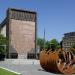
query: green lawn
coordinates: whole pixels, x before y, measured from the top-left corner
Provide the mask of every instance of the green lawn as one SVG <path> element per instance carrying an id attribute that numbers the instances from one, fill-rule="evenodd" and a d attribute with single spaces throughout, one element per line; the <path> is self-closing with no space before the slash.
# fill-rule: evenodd
<path id="1" fill-rule="evenodd" d="M 20 74 L 16 74 L 12 72 L 8 71 L 4 69 L 0 68 L 0 75 L 18 75 Z"/>

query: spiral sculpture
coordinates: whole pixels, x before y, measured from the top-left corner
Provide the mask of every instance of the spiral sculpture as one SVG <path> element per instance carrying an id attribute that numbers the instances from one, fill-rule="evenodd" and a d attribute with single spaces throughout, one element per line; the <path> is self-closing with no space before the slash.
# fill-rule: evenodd
<path id="1" fill-rule="evenodd" d="M 39 56 L 40 62 L 40 64 L 42 68 L 46 71 L 54 73 L 58 73 L 67 74 L 71 74 L 75 73 L 75 69 L 74 65 L 75 63 L 75 59 L 72 53 L 73 52 L 67 51 L 64 50 L 64 49 L 60 49 L 56 51 L 49 50 L 45 51 L 47 50 L 42 50 L 40 53 L 40 58 Z"/>

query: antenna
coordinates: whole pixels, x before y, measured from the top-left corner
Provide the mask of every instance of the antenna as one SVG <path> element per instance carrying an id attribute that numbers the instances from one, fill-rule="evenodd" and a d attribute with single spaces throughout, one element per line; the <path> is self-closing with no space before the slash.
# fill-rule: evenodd
<path id="1" fill-rule="evenodd" d="M 45 27 L 44 29 L 44 51 L 45 49 Z"/>

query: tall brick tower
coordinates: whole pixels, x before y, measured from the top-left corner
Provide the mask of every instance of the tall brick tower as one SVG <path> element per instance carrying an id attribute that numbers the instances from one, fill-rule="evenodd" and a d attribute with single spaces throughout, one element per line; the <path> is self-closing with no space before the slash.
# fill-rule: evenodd
<path id="1" fill-rule="evenodd" d="M 6 24 L 6 36 L 9 40 L 9 50 L 8 54 L 9 52 L 9 57 L 12 58 L 16 58 L 18 55 L 18 58 L 27 58 L 27 54 L 32 51 L 36 54 L 36 32 L 37 28 L 36 23 L 36 12 L 32 11 L 28 11 L 17 9 L 11 9 L 13 8 L 7 10 L 7 15 L 5 21 L 4 26 L 2 26 L 3 28 Z"/>

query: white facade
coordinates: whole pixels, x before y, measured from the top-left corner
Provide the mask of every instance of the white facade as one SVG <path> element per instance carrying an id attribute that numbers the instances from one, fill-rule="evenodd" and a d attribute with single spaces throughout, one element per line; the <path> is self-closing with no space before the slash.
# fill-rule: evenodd
<path id="1" fill-rule="evenodd" d="M 1 27 L 1 33 L 5 38 L 6 36 L 6 25 L 4 25 L 2 29 Z"/>

